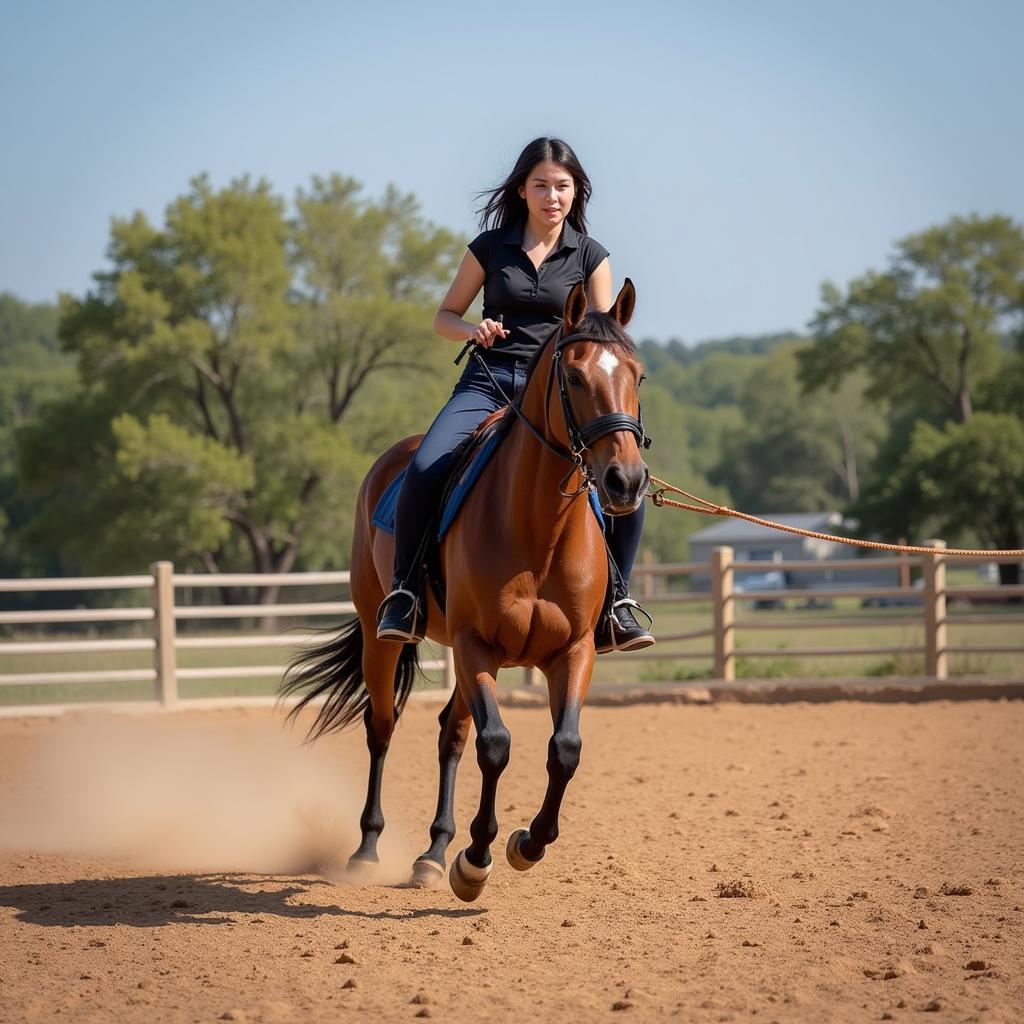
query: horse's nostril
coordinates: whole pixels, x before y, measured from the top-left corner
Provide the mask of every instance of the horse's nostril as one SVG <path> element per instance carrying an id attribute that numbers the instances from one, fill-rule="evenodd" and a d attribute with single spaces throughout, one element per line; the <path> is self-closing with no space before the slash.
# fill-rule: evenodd
<path id="1" fill-rule="evenodd" d="M 604 477 L 604 483 L 606 492 L 612 497 L 617 498 L 625 498 L 629 490 L 629 482 L 626 476 L 617 465 L 612 465 L 607 468 Z"/>

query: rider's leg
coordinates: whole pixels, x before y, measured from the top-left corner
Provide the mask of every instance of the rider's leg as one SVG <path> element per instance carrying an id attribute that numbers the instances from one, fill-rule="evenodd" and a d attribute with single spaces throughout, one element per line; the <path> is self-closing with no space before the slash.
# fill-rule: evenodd
<path id="1" fill-rule="evenodd" d="M 610 588 L 610 606 L 598 625 L 595 644 L 599 654 L 613 650 L 634 650 L 651 645 L 655 642 L 649 631 L 637 622 L 632 609 L 636 608 L 649 619 L 645 610 L 629 597 L 629 580 L 640 543 L 644 522 L 645 504 L 641 504 L 634 512 L 606 520 L 606 534 L 610 553 L 618 572 L 614 574 Z"/>
<path id="2" fill-rule="evenodd" d="M 436 510 L 453 450 L 488 415 L 503 405 L 504 401 L 476 363 L 472 361 L 462 375 L 451 397 L 435 419 L 410 462 L 397 500 L 395 522 L 395 567 L 391 591 L 382 605 L 377 634 L 379 638 L 413 642 L 422 638 L 426 623 L 425 605 L 419 597 L 422 587 L 422 573 L 416 559 L 427 526 Z M 509 394 L 513 378 L 512 371 L 492 366 L 492 374 Z"/>

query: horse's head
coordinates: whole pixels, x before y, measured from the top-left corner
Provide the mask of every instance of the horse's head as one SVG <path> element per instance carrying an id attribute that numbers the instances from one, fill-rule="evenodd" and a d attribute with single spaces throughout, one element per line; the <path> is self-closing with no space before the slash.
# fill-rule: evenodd
<path id="1" fill-rule="evenodd" d="M 555 357 L 548 397 L 548 422 L 561 441 L 581 457 L 597 487 L 602 508 L 611 515 L 627 514 L 642 504 L 651 476 L 640 447 L 648 445 L 640 418 L 639 386 L 644 374 L 633 342 L 625 330 L 635 307 L 635 289 L 628 277 L 609 312 L 587 311 L 583 284 L 574 285 L 566 301 L 561 334 L 555 340 Z"/>

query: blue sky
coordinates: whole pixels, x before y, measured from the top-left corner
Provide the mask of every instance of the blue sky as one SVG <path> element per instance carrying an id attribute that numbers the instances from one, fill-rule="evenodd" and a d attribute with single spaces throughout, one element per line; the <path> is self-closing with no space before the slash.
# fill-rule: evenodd
<path id="1" fill-rule="evenodd" d="M 526 141 L 543 134 L 562 136 L 575 148 L 594 184 L 589 229 L 610 251 L 616 286 L 628 274 L 639 291 L 633 335 L 698 339 L 806 327 L 826 277 L 841 283 L 886 261 L 894 240 L 960 213 L 1003 213 L 1024 221 L 1023 3 L 991 0 L 863 0 L 857 3 L 729 0 L 694 2 L 435 3 L 167 2 L 7 4 L 0 18 L 0 130 L 6 156 L 0 165 L 0 288 L 34 301 L 54 298 L 60 289 L 81 293 L 104 262 L 110 219 L 141 209 L 156 221 L 193 175 L 206 170 L 218 186 L 243 173 L 265 177 L 286 197 L 316 174 L 336 171 L 358 178 L 372 197 L 390 181 L 417 195 L 428 219 L 475 235 L 474 193 L 502 179 Z"/>

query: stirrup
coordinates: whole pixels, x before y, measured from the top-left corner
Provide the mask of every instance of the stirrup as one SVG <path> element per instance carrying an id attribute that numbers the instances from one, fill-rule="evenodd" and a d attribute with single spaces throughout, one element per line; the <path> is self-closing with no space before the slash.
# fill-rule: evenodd
<path id="1" fill-rule="evenodd" d="M 600 654 L 615 651 L 626 651 L 642 649 L 654 645 L 657 640 L 648 632 L 654 623 L 653 617 L 635 600 L 627 596 L 613 601 L 604 618 L 607 620 L 610 639 L 610 645 L 603 646 L 596 648 L 596 653 Z M 617 635 L 620 629 L 615 612 L 616 608 L 627 606 L 640 612 L 648 621 L 648 627 L 637 626 L 642 632 L 631 637 L 626 637 L 620 642 Z"/>
<path id="2" fill-rule="evenodd" d="M 383 600 L 377 609 L 376 618 L 378 626 L 376 635 L 378 639 L 399 640 L 408 643 L 415 643 L 423 639 L 425 634 L 422 620 L 422 600 L 420 595 L 404 587 L 396 587 Z M 391 610 L 392 599 L 400 596 L 409 597 L 411 611 L 399 617 L 396 612 L 397 621 L 387 624 L 381 624 Z"/>

